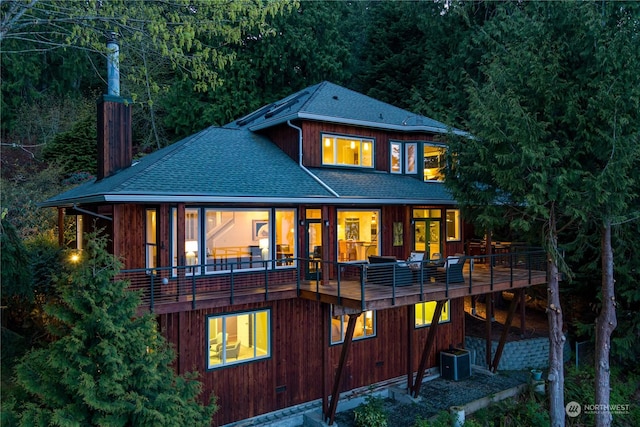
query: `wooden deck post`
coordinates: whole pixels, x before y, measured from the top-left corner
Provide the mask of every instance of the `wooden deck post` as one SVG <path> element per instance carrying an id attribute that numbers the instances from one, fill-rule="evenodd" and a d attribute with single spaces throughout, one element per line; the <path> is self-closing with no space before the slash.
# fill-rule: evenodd
<path id="1" fill-rule="evenodd" d="M 408 305 L 407 308 L 407 357 L 406 361 L 407 365 L 406 367 L 407 371 L 407 387 L 410 391 L 413 386 L 413 345 L 414 343 L 413 332 L 415 324 L 415 305 Z"/>
<path id="2" fill-rule="evenodd" d="M 485 321 L 486 355 L 486 363 L 487 367 L 490 367 L 492 362 L 492 342 L 491 338 L 492 332 L 493 306 L 492 302 L 493 294 L 491 293 L 486 294 L 485 307 L 485 314 L 486 318 Z"/>
<path id="3" fill-rule="evenodd" d="M 498 344 L 494 358 L 492 364 L 490 365 L 490 369 L 492 372 L 496 372 L 504 347 L 508 333 L 508 331 L 511 326 L 512 320 L 517 306 L 519 301 L 519 297 L 522 292 L 522 289 L 518 289 L 517 292 L 512 299 L 510 304 L 508 313 L 505 322 L 499 343 Z"/>
<path id="4" fill-rule="evenodd" d="M 426 342 L 422 353 L 420 362 L 414 383 L 410 388 L 410 395 L 413 397 L 418 397 L 426 366 L 428 356 L 435 342 L 435 338 L 438 327 L 442 309 L 446 301 L 442 300 L 438 300 L 436 305 Z"/>
<path id="5" fill-rule="evenodd" d="M 349 320 L 343 344 L 340 360 L 336 373 L 332 390 L 331 399 L 329 404 L 328 413 L 325 413 L 325 418 L 327 420 L 328 425 L 332 425 L 334 421 L 338 400 L 339 402 L 340 386 L 342 379 L 342 374 L 349 352 L 357 319 L 361 313 L 356 314 L 349 314 Z"/>
<path id="6" fill-rule="evenodd" d="M 58 243 L 59 247 L 63 248 L 65 243 L 64 238 L 64 224 L 65 208 L 59 207 L 58 210 Z"/>

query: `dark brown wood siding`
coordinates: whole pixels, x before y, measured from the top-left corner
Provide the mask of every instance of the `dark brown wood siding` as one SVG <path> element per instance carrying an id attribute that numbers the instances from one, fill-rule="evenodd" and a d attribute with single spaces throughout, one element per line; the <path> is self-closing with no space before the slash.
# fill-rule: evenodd
<path id="1" fill-rule="evenodd" d="M 203 386 L 203 398 L 208 399 L 211 393 L 217 396 L 220 409 L 215 417 L 214 425 L 220 425 L 321 398 L 323 391 L 323 380 L 328 380 L 331 387 L 343 345 L 330 345 L 327 338 L 329 307 L 320 303 L 298 299 L 271 302 L 267 305 L 256 304 L 160 315 L 159 321 L 162 332 L 177 351 L 176 367 L 180 374 L 198 370 Z M 408 307 L 376 312 L 377 335 L 372 338 L 354 341 L 343 375 L 342 391 L 371 384 L 391 378 L 407 376 L 407 350 L 410 333 L 413 337 L 412 370 L 416 370 L 429 328 L 413 329 Z M 206 369 L 206 320 L 209 315 L 261 309 L 271 308 L 271 358 L 208 371 Z M 439 325 L 435 349 L 429 356 L 428 367 L 436 366 L 439 352 L 464 341 L 463 300 L 451 301 L 451 322 Z M 328 377 L 323 379 L 323 359 L 328 358 Z"/>
<path id="2" fill-rule="evenodd" d="M 304 138 L 304 165 L 308 167 L 318 167 L 322 166 L 321 148 L 321 134 L 326 133 L 340 135 L 373 138 L 375 141 L 375 170 L 389 171 L 389 140 L 410 141 L 431 141 L 435 138 L 432 134 L 422 133 L 409 133 L 392 132 L 374 129 L 335 124 L 316 122 L 303 122 L 302 126 Z"/>

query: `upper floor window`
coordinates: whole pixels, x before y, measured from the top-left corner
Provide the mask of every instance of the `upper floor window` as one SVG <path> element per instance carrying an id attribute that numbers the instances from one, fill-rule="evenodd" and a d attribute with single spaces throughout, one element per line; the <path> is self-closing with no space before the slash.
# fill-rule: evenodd
<path id="1" fill-rule="evenodd" d="M 208 369 L 254 360 L 268 358 L 270 354 L 271 335 L 270 330 L 270 309 L 256 311 L 212 316 L 207 319 L 207 365 Z"/>
<path id="2" fill-rule="evenodd" d="M 445 159 L 446 149 L 444 146 L 436 145 L 429 145 L 425 144 L 423 147 L 423 177 L 424 181 L 441 181 L 445 178 L 442 169 L 445 165 Z"/>
<path id="3" fill-rule="evenodd" d="M 390 167 L 390 172 L 396 174 L 417 174 L 417 154 L 418 144 L 415 142 L 390 142 L 390 148 L 391 152 L 390 157 L 391 162 Z"/>
<path id="4" fill-rule="evenodd" d="M 360 314 L 357 318 L 352 340 L 357 340 L 372 337 L 376 335 L 375 311 L 367 311 Z M 349 317 L 345 315 L 340 315 L 331 317 L 331 344 L 338 344 L 344 341 L 349 319 Z"/>
<path id="5" fill-rule="evenodd" d="M 322 161 L 323 165 L 353 166 L 371 168 L 373 167 L 373 160 L 374 140 L 366 138 L 341 136 L 322 134 Z"/>

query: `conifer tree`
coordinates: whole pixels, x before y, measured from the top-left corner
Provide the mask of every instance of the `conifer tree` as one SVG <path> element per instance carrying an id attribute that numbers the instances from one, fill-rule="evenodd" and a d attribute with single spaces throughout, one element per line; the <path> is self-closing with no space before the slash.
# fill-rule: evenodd
<path id="1" fill-rule="evenodd" d="M 193 373 L 179 377 L 171 366 L 174 354 L 158 331 L 152 314 L 137 316 L 136 311 L 141 299 L 137 293 L 127 290 L 128 283 L 116 278 L 121 264 L 106 251 L 106 237 L 90 234 L 80 264 L 71 266 L 60 277 L 57 282 L 62 302 L 48 307 L 48 312 L 56 321 L 52 333 L 59 338 L 43 349 L 32 350 L 22 358 L 16 369 L 17 384 L 25 390 L 28 399 L 17 403 L 15 409 L 22 426 L 77 425 L 114 426 L 209 426 L 216 407 L 213 396 L 208 405 L 202 405 L 198 399 L 202 386 Z"/>

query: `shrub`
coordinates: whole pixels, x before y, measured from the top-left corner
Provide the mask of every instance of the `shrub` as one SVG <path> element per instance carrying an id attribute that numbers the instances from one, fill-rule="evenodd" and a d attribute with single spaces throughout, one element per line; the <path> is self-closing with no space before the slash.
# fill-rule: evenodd
<path id="1" fill-rule="evenodd" d="M 365 400 L 365 403 L 357 407 L 354 411 L 356 427 L 387 427 L 387 415 L 385 412 L 382 398 L 372 395 L 368 395 Z"/>

